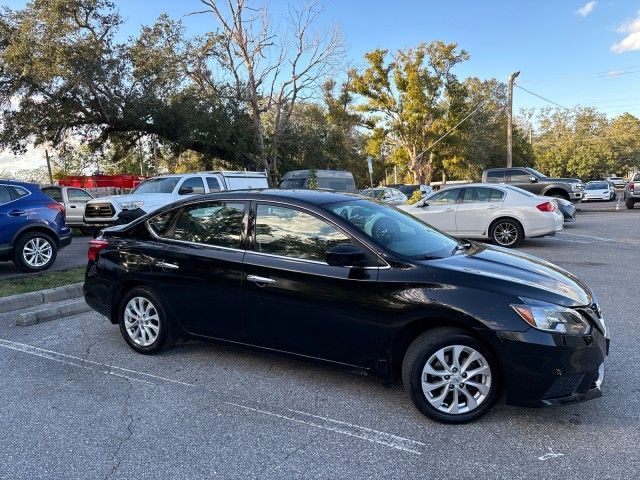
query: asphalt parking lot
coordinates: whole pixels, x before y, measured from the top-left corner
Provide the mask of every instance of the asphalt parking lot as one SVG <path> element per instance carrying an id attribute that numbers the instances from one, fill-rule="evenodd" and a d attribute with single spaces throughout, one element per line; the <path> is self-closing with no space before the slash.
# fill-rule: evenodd
<path id="1" fill-rule="evenodd" d="M 596 293 L 611 333 L 611 354 L 607 360 L 603 397 L 586 403 L 551 409 L 523 409 L 499 404 L 481 421 L 461 426 L 440 425 L 419 414 L 399 386 L 388 388 L 372 379 L 325 367 L 214 344 L 187 341 L 158 356 L 141 356 L 127 347 L 117 328 L 97 314 L 86 314 L 30 327 L 15 327 L 10 317 L 0 321 L 0 478 L 386 478 L 623 478 L 640 470 L 640 380 L 635 372 L 640 362 L 638 273 L 640 269 L 640 210 L 622 210 L 609 212 L 581 211 L 576 222 L 555 237 L 525 241 L 522 250 L 558 264 L 586 281 Z"/>

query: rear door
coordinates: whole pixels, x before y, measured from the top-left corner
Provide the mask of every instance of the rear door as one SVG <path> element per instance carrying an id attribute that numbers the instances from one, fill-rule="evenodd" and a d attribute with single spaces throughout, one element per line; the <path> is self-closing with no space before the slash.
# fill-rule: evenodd
<path id="1" fill-rule="evenodd" d="M 4 185 L 0 184 L 0 249 L 6 249 L 17 231 L 28 221 L 28 216 L 29 210 L 27 206 L 19 204 L 19 199 L 16 194 L 13 186 Z"/>
<path id="2" fill-rule="evenodd" d="M 486 187 L 466 187 L 463 191 L 459 204 L 456 210 L 456 220 L 457 234 L 460 236 L 471 236 L 475 237 L 484 235 L 489 225 L 498 212 L 502 207 L 504 197 L 504 193 L 498 189 Z"/>
<path id="3" fill-rule="evenodd" d="M 450 234 L 456 234 L 457 230 L 455 218 L 458 201 L 462 188 L 448 188 L 433 195 L 427 199 L 425 203 L 411 211 L 411 213 L 435 228 Z"/>

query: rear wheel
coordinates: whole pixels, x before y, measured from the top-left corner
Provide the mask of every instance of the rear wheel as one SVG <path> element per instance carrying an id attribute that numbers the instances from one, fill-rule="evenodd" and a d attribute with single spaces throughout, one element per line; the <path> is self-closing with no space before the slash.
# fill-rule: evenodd
<path id="1" fill-rule="evenodd" d="M 625 200 L 625 205 L 627 209 L 633 209 L 635 203 L 633 199 L 628 199 L 630 198 L 626 199 Z"/>
<path id="2" fill-rule="evenodd" d="M 18 238 L 14 246 L 13 261 L 17 268 L 24 272 L 36 272 L 48 269 L 55 261 L 57 254 L 57 248 L 55 242 L 49 235 L 39 232 L 27 232 Z"/>
<path id="3" fill-rule="evenodd" d="M 129 346 L 139 353 L 150 354 L 157 352 L 171 344 L 172 335 L 171 326 L 161 302 L 153 291 L 144 287 L 136 287 L 131 290 L 123 297 L 119 311 L 119 323 L 121 334 Z"/>
<path id="4" fill-rule="evenodd" d="M 518 246 L 524 240 L 524 232 L 518 221 L 506 218 L 504 219 L 499 219 L 491 225 L 489 234 L 492 241 L 496 244 L 504 247 L 511 248 Z"/>
<path id="5" fill-rule="evenodd" d="M 405 389 L 418 409 L 427 416 L 444 423 L 465 423 L 483 416 L 497 400 L 499 385 L 498 367 L 491 353 L 478 341 L 461 330 L 450 328 L 440 328 L 423 333 L 411 344 L 404 358 L 402 371 L 403 383 Z"/>

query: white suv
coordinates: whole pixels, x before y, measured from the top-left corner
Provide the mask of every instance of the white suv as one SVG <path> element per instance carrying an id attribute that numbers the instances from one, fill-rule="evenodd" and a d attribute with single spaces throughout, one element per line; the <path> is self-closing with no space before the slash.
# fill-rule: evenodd
<path id="1" fill-rule="evenodd" d="M 144 213 L 148 213 L 186 196 L 229 190 L 268 188 L 268 182 L 265 172 L 225 171 L 167 175 L 150 178 L 139 185 L 129 194 L 104 197 L 94 199 L 87 202 L 84 214 L 84 222 L 89 227 L 103 228 L 123 222 L 120 216 L 123 211 L 132 211 L 140 209 Z"/>

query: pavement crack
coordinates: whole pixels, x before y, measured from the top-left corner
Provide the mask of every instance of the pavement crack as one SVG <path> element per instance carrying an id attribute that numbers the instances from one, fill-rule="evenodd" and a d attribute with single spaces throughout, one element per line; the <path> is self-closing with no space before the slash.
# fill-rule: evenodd
<path id="1" fill-rule="evenodd" d="M 103 480 L 107 480 L 113 476 L 120 466 L 122 459 L 120 456 L 121 451 L 124 445 L 129 441 L 133 434 L 133 428 L 134 418 L 129 409 L 129 403 L 133 394 L 133 387 L 132 382 L 128 379 L 126 379 L 129 386 L 126 397 L 124 398 L 123 405 L 123 410 L 127 420 L 126 428 L 127 432 L 126 434 L 119 442 L 111 457 L 110 461 L 112 465 L 109 471 L 105 476 Z"/>
<path id="2" fill-rule="evenodd" d="M 306 441 L 297 446 L 297 447 L 286 455 L 285 458 L 272 467 L 271 470 L 277 470 L 283 465 L 292 457 L 299 452 L 305 449 L 319 437 L 323 432 L 318 432 L 312 436 Z M 268 464 L 263 467 L 256 478 L 262 478 L 265 471 L 269 469 L 270 465 Z"/>

